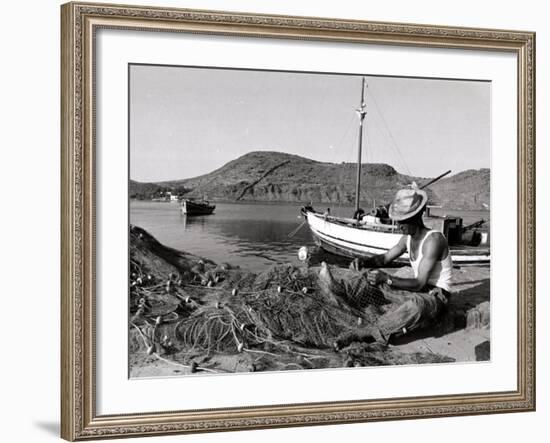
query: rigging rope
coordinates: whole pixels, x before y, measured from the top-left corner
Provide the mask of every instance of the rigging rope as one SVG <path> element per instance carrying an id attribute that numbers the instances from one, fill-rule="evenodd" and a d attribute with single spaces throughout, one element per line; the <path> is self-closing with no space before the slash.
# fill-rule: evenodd
<path id="1" fill-rule="evenodd" d="M 367 88 L 367 94 L 370 94 L 371 97 L 386 130 L 393 144 L 392 146 L 395 150 L 403 165 L 408 174 L 409 175 L 413 175 L 412 174 L 400 150 L 386 121 L 379 105 L 375 97 L 370 88 Z"/>

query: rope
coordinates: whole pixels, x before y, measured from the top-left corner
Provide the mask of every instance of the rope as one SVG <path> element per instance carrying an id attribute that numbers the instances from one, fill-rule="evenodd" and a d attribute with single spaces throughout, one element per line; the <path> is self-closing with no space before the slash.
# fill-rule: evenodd
<path id="1" fill-rule="evenodd" d="M 367 92 L 371 97 L 386 130 L 393 144 L 392 146 L 395 150 L 398 156 L 401 160 L 408 174 L 408 175 L 412 175 L 404 158 L 399 148 L 387 123 L 375 97 L 370 88 L 367 88 Z"/>
<path id="2" fill-rule="evenodd" d="M 299 231 L 307 222 L 307 220 L 304 220 L 297 228 L 290 232 L 287 236 L 289 239 L 294 237 Z"/>
<path id="3" fill-rule="evenodd" d="M 161 356 L 157 352 L 153 352 L 152 355 L 161 360 L 170 364 L 188 369 L 191 369 L 191 365 L 185 365 L 175 361 L 167 359 Z M 154 344 L 149 345 L 143 333 L 139 327 L 133 323 L 130 324 L 137 329 L 147 348 Z M 196 369 L 206 372 L 215 373 L 221 373 L 222 371 L 215 370 L 208 368 L 204 367 L 196 366 Z"/>

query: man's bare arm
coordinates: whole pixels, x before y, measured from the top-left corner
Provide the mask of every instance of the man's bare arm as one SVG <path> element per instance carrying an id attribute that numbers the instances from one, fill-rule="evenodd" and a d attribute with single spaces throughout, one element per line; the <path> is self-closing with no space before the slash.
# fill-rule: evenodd
<path id="1" fill-rule="evenodd" d="M 431 272 L 439 258 L 441 254 L 444 244 L 438 236 L 433 235 L 424 242 L 422 250 L 423 256 L 419 266 L 418 275 L 416 278 L 409 278 L 391 277 L 392 283 L 392 287 L 409 290 L 414 292 L 423 290 L 427 283 Z M 377 282 L 384 282 L 387 277 L 381 276 L 377 276 Z"/>
<path id="2" fill-rule="evenodd" d="M 382 267 L 387 265 L 400 256 L 406 251 L 407 247 L 407 236 L 402 236 L 398 243 L 387 252 L 383 254 L 376 255 L 365 260 L 361 260 L 360 264 L 362 268 L 371 268 Z"/>

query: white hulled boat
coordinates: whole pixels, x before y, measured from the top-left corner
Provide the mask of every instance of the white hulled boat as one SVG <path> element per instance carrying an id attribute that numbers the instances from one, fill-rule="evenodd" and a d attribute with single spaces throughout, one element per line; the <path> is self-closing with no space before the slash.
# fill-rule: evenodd
<path id="1" fill-rule="evenodd" d="M 302 207 L 302 212 L 317 243 L 321 248 L 331 253 L 351 258 L 364 258 L 383 253 L 387 251 L 397 244 L 402 235 L 397 229 L 396 225 L 388 218 L 386 208 L 382 206 L 375 209 L 369 214 L 355 218 L 336 217 L 326 213 L 315 211 L 312 206 Z M 440 230 L 448 240 L 453 262 L 458 265 L 471 264 L 485 264 L 490 263 L 489 232 L 480 232 L 476 228 L 483 223 L 478 222 L 469 227 L 464 227 L 462 217 L 448 216 L 438 216 L 430 215 L 429 207 L 424 217 L 424 223 L 432 229 Z M 359 128 L 355 211 L 356 215 L 360 209 L 361 164 L 363 129 L 363 122 L 366 115 L 366 106 L 364 97 L 365 81 L 363 77 L 360 107 L 356 110 L 359 117 Z M 423 189 L 451 172 L 447 172 L 425 184 Z M 408 254 L 400 256 L 399 261 L 408 262 Z"/>

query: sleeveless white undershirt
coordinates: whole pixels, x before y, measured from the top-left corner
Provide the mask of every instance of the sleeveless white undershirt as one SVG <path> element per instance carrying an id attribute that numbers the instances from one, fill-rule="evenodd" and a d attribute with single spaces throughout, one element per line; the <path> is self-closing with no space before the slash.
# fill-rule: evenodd
<path id="1" fill-rule="evenodd" d="M 453 264 L 450 251 L 447 251 L 447 257 L 442 260 L 437 261 L 429 276 L 427 284 L 441 288 L 449 292 L 452 280 L 452 276 Z M 407 251 L 409 255 L 409 259 L 414 273 L 415 278 L 418 277 L 418 271 L 423 255 L 422 250 L 425 240 L 432 234 L 440 231 L 430 230 L 421 242 L 417 252 L 417 256 L 415 260 L 412 260 L 411 247 L 411 236 L 407 236 Z"/>

